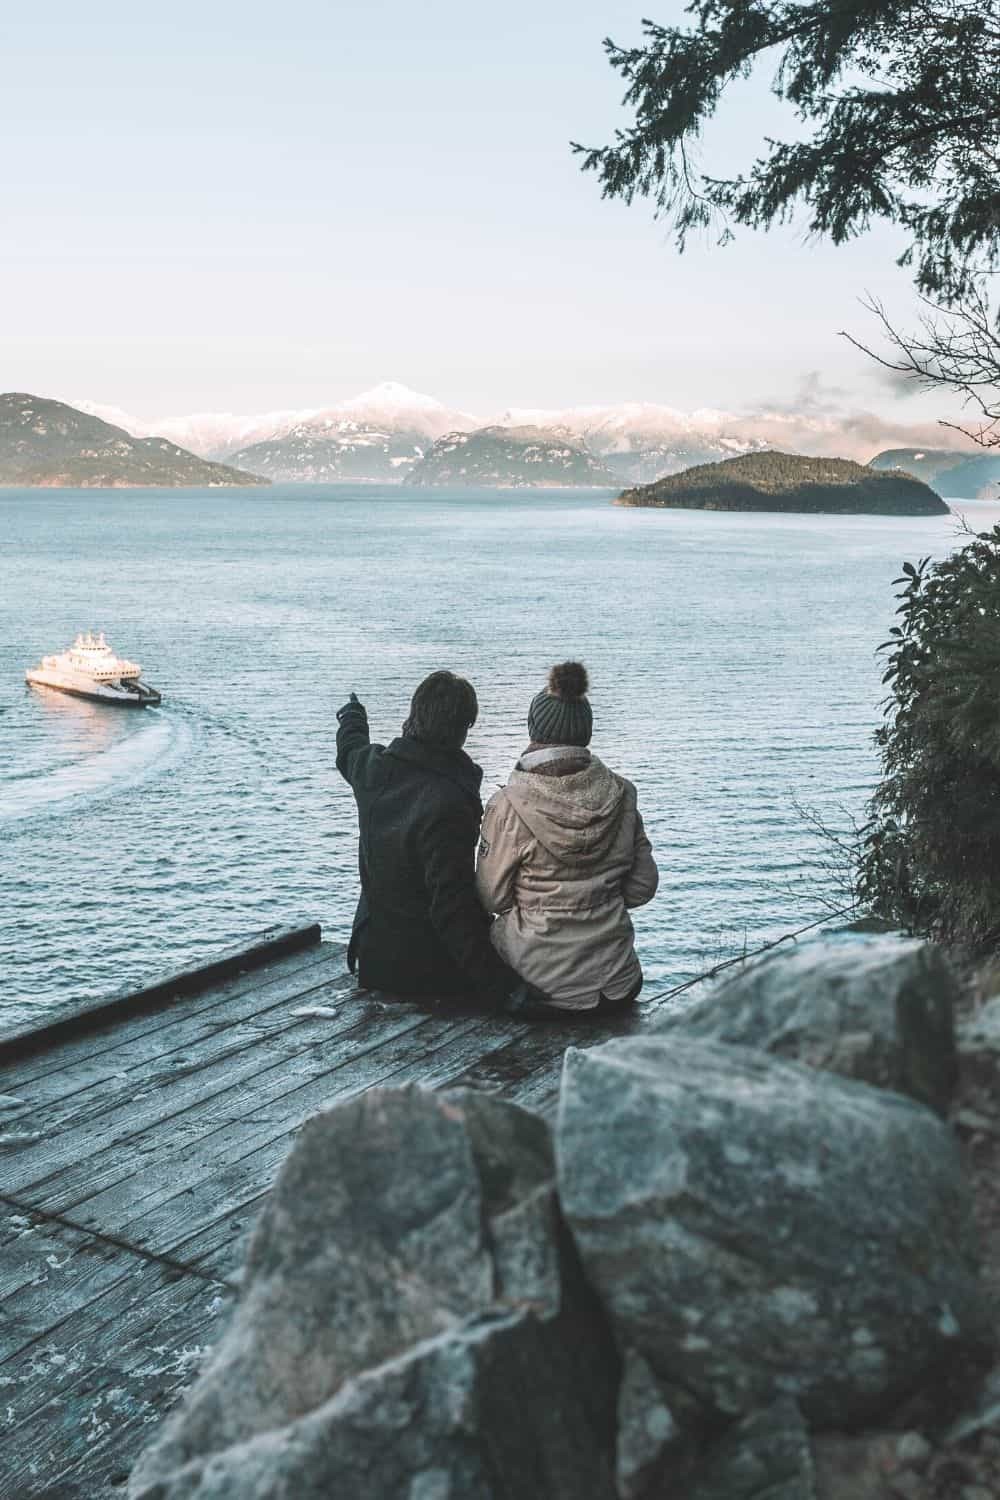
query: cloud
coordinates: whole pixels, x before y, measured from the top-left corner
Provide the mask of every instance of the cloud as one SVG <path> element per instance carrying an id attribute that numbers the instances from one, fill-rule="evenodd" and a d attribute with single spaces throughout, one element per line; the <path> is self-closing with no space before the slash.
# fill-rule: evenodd
<path id="1" fill-rule="evenodd" d="M 899 422 L 867 410 L 832 411 L 823 415 L 812 410 L 772 409 L 745 413 L 732 424 L 729 435 L 746 440 L 762 440 L 776 448 L 812 456 L 843 457 L 865 462 L 887 448 L 916 447 L 974 449 L 972 442 L 936 421 Z"/>
<path id="2" fill-rule="evenodd" d="M 911 398 L 921 393 L 922 387 L 920 381 L 911 374 L 877 365 L 873 373 L 875 379 L 881 388 L 890 392 L 896 399 L 903 400 Z"/>

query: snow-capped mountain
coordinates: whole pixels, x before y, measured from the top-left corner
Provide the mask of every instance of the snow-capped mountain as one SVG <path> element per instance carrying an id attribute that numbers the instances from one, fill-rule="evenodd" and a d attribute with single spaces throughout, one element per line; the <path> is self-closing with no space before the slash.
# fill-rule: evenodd
<path id="1" fill-rule="evenodd" d="M 335 408 L 327 415 L 339 418 L 342 414 L 359 425 L 397 432 L 415 432 L 432 442 L 449 431 L 468 431 L 481 425 L 481 419 L 447 407 L 435 398 L 415 392 L 399 383 L 384 382 Z"/>
<path id="2" fill-rule="evenodd" d="M 385 426 L 378 427 L 343 418 L 328 418 L 301 423 L 279 436 L 237 449 L 232 462 L 247 466 L 249 471 L 280 482 L 327 483 L 346 480 L 396 482 L 408 474 L 432 443 L 422 433 L 408 429 L 394 431 Z"/>
<path id="3" fill-rule="evenodd" d="M 436 441 L 450 434 L 532 427 L 546 440 L 567 442 L 583 450 L 624 485 L 647 483 L 695 465 L 771 449 L 811 456 L 847 457 L 865 462 L 881 449 L 918 444 L 935 447 L 936 424 L 893 423 L 869 412 L 827 408 L 811 397 L 784 407 L 763 405 L 739 413 L 709 408 L 687 411 L 655 403 L 637 402 L 558 409 L 511 408 L 492 420 L 448 407 L 436 399 L 390 381 L 335 405 L 301 410 L 277 410 L 261 414 L 202 413 L 147 422 L 131 418 L 121 410 L 78 400 L 75 405 L 141 438 L 156 433 L 202 456 L 231 461 L 273 480 L 310 482 L 342 480 L 405 481 Z"/>
<path id="4" fill-rule="evenodd" d="M 386 381 L 350 399 L 328 407 L 274 411 L 261 414 L 205 413 L 159 418 L 151 422 L 133 418 L 120 409 L 82 401 L 73 403 L 80 409 L 125 428 L 136 436 L 163 435 L 201 455 L 223 458 L 261 443 L 276 444 L 291 436 L 299 449 L 303 434 L 312 433 L 318 438 L 341 432 L 368 432 L 417 437 L 422 449 L 450 430 L 468 430 L 480 424 L 477 419 L 393 381 Z M 291 474 L 273 477 L 292 478 Z"/>

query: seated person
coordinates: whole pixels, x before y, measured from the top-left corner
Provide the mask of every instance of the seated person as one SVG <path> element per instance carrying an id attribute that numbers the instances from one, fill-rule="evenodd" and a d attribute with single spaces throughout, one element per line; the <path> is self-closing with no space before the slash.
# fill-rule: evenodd
<path id="1" fill-rule="evenodd" d="M 489 920 L 476 895 L 474 862 L 482 811 L 479 794 L 482 772 L 461 748 L 479 710 L 473 686 L 450 672 L 439 670 L 422 682 L 415 692 L 401 736 L 385 747 L 371 744 L 366 710 L 354 694 L 338 714 L 337 767 L 354 791 L 360 824 L 359 863 L 362 890 L 348 952 L 348 965 L 363 987 L 416 997 L 476 996 L 494 1008 L 516 1014 L 541 1000 L 500 957 L 489 940 Z"/>
<path id="2" fill-rule="evenodd" d="M 530 742 L 503 788 L 491 798 L 484 815 L 477 873 L 479 896 L 486 909 L 497 914 L 490 936 L 499 954 L 562 1011 L 614 1011 L 636 999 L 643 981 L 628 910 L 651 901 L 657 889 L 658 872 L 639 812 L 635 786 L 606 767 L 588 748 L 593 728 L 587 673 L 581 664 L 570 662 L 552 668 L 547 688 L 532 698 L 528 719 Z"/>

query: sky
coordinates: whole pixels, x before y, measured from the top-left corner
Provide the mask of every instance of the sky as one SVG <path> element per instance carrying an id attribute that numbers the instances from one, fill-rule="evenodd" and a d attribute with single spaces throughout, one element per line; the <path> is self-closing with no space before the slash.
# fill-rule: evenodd
<path id="1" fill-rule="evenodd" d="M 469 0 L 268 0 L 153 3 L 51 0 L 45 7 L 8 7 L 0 23 L 0 137 L 0 388 L 117 405 L 143 418 L 193 411 L 250 411 L 331 405 L 383 380 L 397 380 L 464 410 L 492 415 L 508 406 L 566 406 L 640 400 L 737 410 L 766 403 L 842 402 L 914 421 L 933 414 L 928 397 L 901 398 L 837 331 L 876 332 L 858 299 L 873 292 L 905 323 L 916 307 L 908 275 L 893 265 L 903 242 L 884 226 L 843 248 L 809 242 L 800 225 L 739 238 L 723 250 L 704 238 L 680 256 L 648 204 L 607 203 L 571 154 L 569 140 L 603 144 L 620 121 L 621 82 L 604 59 L 602 37 L 636 42 L 643 13 L 679 21 L 679 3 L 510 0 L 500 7 Z M 725 170 L 747 160 L 746 142 L 795 128 L 760 78 L 741 87 L 703 147 L 706 163 Z"/>

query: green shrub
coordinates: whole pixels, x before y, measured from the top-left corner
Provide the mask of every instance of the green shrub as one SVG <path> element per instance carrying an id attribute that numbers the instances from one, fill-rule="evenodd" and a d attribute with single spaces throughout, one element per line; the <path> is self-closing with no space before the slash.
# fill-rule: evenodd
<path id="1" fill-rule="evenodd" d="M 859 897 L 875 912 L 921 932 L 988 943 L 1000 937 L 1000 524 L 990 532 L 973 535 L 970 542 L 941 563 L 904 564 L 897 626 L 879 649 L 889 654 L 884 681 L 891 685 L 884 723 L 876 733 L 883 773 L 871 803 L 871 819 L 863 839 L 859 876 Z"/>

